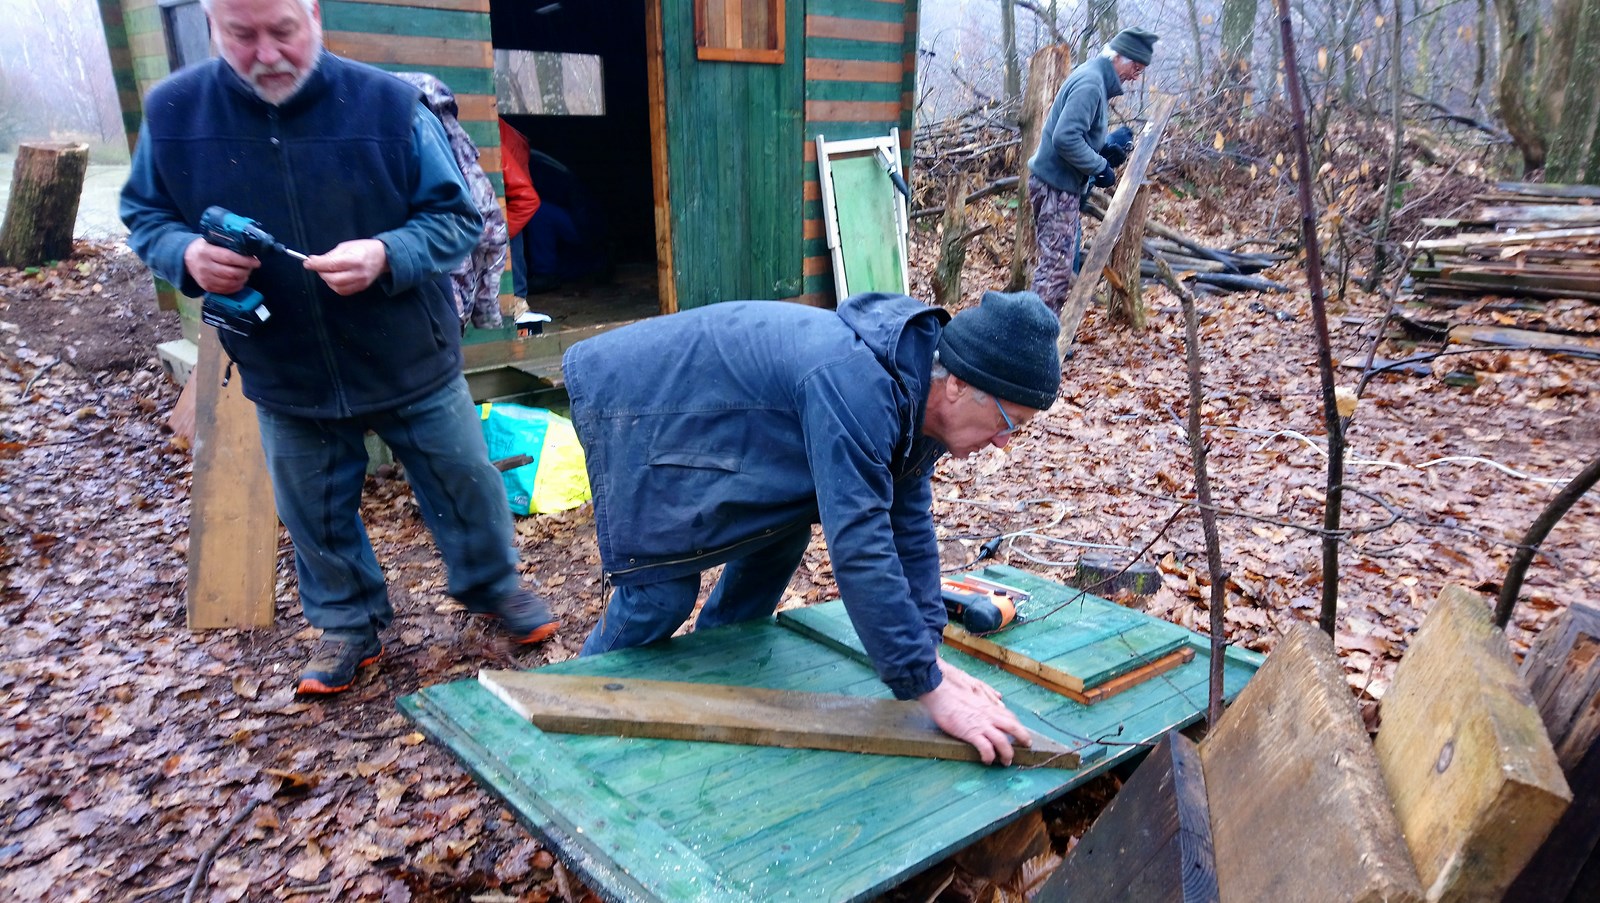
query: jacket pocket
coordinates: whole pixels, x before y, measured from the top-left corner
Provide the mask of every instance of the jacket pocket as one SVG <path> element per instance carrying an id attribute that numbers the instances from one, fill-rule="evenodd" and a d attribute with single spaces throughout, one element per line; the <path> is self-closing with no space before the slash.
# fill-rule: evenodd
<path id="1" fill-rule="evenodd" d="M 717 455 L 700 452 L 672 451 L 653 451 L 645 463 L 650 466 L 668 466 L 736 473 L 740 470 L 738 457 L 731 455 Z"/>

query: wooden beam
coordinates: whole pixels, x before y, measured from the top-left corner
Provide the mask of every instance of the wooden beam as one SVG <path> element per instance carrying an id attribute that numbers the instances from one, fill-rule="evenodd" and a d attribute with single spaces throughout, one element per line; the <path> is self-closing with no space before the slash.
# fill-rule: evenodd
<path id="1" fill-rule="evenodd" d="M 1075 335 L 1100 280 L 1100 274 L 1110 261 L 1113 249 L 1122 231 L 1163 132 L 1175 106 L 1175 96 L 1165 95 L 1155 100 L 1150 109 L 1149 120 L 1130 158 L 1125 165 L 1109 208 L 1060 315 L 1061 331 L 1058 340 L 1058 351 L 1064 361 L 1075 341 Z"/>
<path id="2" fill-rule="evenodd" d="M 1539 903 L 1565 900 L 1576 903 L 1597 898 L 1593 884 L 1600 847 L 1600 608 L 1575 602 L 1569 610 L 1540 632 L 1525 658 L 1521 669 L 1568 782 L 1574 801 L 1505 895 L 1506 903 Z"/>
<path id="3" fill-rule="evenodd" d="M 1193 661 L 1196 653 L 1192 646 L 1186 646 L 1160 655 L 1142 665 L 1093 687 L 1086 687 L 1083 679 L 980 636 L 975 635 L 954 624 L 947 624 L 944 631 L 944 642 L 953 648 L 1047 689 L 1054 691 L 1084 705 L 1091 705 L 1138 685 L 1144 681 Z"/>
<path id="4" fill-rule="evenodd" d="M 1485 599 L 1461 587 L 1446 586 L 1402 658 L 1382 706 L 1383 725 L 1375 744 L 1379 762 L 1420 879 L 1431 900 L 1498 900 L 1555 824 L 1572 798 L 1533 701 L 1518 673 L 1505 635 L 1493 625 L 1492 610 Z"/>
<path id="5" fill-rule="evenodd" d="M 678 311 L 677 285 L 674 265 L 669 150 L 668 146 L 662 6 L 663 0 L 645 0 L 646 26 L 648 118 L 649 124 L 659 312 L 667 315 Z"/>
<path id="6" fill-rule="evenodd" d="M 1212 843 L 1211 825 L 1204 776 L 1195 744 L 1177 731 L 1169 731 L 1068 855 L 1066 862 L 1041 886 L 1037 900 L 1092 903 L 1103 901 L 1180 901 L 1184 903 L 1203 903 L 1220 900 Z"/>
<path id="7" fill-rule="evenodd" d="M 1278 642 L 1266 661 L 1200 746 L 1210 808 L 1217 877 L 1223 899 L 1245 901 L 1295 901 L 1299 903 L 1397 903 L 1424 899 L 1414 865 L 1390 803 L 1377 760 L 1329 637 L 1307 623 L 1296 623 Z"/>
<path id="8" fill-rule="evenodd" d="M 1449 238 L 1414 241 L 1411 246 L 1415 251 L 1457 251 L 1479 247 L 1487 248 L 1534 243 L 1549 240 L 1600 237 L 1600 227 L 1542 230 L 1510 234 L 1464 234 Z"/>
<path id="9" fill-rule="evenodd" d="M 485 670 L 480 672 L 479 682 L 522 716 L 545 731 L 817 749 L 978 762 L 975 748 L 942 732 L 917 702 L 696 683 Z M 1032 747 L 1015 747 L 1014 764 L 1074 769 L 1080 765 L 1079 754 L 1035 733 Z"/>
<path id="10" fill-rule="evenodd" d="M 242 394 L 242 376 L 235 370 L 227 386 L 222 385 L 226 357 L 213 327 L 202 326 L 196 367 L 189 381 L 195 385 L 195 430 L 186 594 L 187 624 L 192 630 L 237 627 L 269 627 L 274 621 L 274 587 L 278 532 L 278 521 L 253 406 Z"/>

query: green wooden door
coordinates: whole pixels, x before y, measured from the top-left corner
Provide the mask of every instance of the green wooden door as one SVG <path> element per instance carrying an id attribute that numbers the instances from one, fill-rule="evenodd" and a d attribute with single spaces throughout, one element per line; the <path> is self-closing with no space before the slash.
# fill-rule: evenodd
<path id="1" fill-rule="evenodd" d="M 674 278 L 680 310 L 728 300 L 793 298 L 801 294 L 803 135 L 803 65 L 801 40 L 804 3 L 798 0 L 786 3 L 785 51 L 783 64 L 701 61 L 696 55 L 693 4 L 685 0 L 661 0 L 666 133 Z"/>

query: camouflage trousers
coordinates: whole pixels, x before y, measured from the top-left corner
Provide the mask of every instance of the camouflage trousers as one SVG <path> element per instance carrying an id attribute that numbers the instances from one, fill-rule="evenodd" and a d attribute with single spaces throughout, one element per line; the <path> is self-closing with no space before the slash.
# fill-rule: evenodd
<path id="1" fill-rule="evenodd" d="M 1080 198 L 1075 194 L 1057 189 L 1030 175 L 1028 185 L 1029 198 L 1035 222 L 1037 256 L 1032 288 L 1052 310 L 1059 314 L 1066 301 L 1075 278 L 1074 261 L 1079 245 L 1081 227 Z"/>

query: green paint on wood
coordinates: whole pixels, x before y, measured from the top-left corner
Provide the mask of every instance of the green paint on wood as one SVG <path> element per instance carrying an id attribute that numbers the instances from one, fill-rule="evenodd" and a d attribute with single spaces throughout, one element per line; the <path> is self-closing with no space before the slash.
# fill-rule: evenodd
<path id="1" fill-rule="evenodd" d="M 411 64 L 382 63 L 373 65 L 383 70 L 392 72 L 415 71 L 426 71 L 441 79 L 457 94 L 480 94 L 491 95 L 495 93 L 493 70 L 484 68 L 450 67 L 436 66 L 421 67 Z"/>
<path id="2" fill-rule="evenodd" d="M 1074 746 L 1100 738 L 1117 742 L 1085 747 L 1085 764 L 1078 770 L 992 768 L 971 764 L 816 751 L 544 733 L 521 721 L 509 709 L 483 705 L 484 692 L 473 679 L 427 689 L 402 700 L 400 705 L 607 896 L 627 900 L 725 899 L 729 893 L 760 900 L 856 900 L 870 898 L 972 841 L 1138 752 L 1169 729 L 1197 720 L 1205 705 L 1208 662 L 1204 638 L 1184 631 L 1197 653 L 1195 661 L 1096 705 L 1083 706 L 947 648 L 946 658 L 995 686 L 1024 721 Z M 842 605 L 837 602 L 783 613 L 779 618 L 697 633 L 670 642 L 547 666 L 551 672 L 725 683 L 884 697 L 888 693 L 869 669 Z M 989 576 L 1034 591 L 1041 604 L 1056 605 L 1076 592 L 1009 569 L 988 569 Z M 1230 656 L 1224 665 L 1228 697 L 1237 694 L 1256 667 Z M 672 849 L 686 850 L 693 889 L 670 883 L 660 870 L 677 865 Z M 1108 615 L 1110 602 L 1084 602 L 1085 621 Z M 1123 610 L 1135 625 L 1160 623 L 1140 613 Z"/>
<path id="3" fill-rule="evenodd" d="M 808 15 L 858 19 L 881 22 L 899 22 L 904 20 L 905 10 L 901 4 L 879 0 L 809 0 L 806 11 Z"/>
<path id="4" fill-rule="evenodd" d="M 160 9 L 156 5 L 127 11 L 124 16 L 124 24 L 126 33 L 131 36 L 140 34 L 159 33 L 163 32 L 163 27 Z"/>
<path id="5" fill-rule="evenodd" d="M 900 260 L 895 207 L 895 190 L 879 159 L 874 154 L 832 159 L 830 164 L 838 223 L 839 242 L 849 294 L 875 291 L 903 293 L 905 273 Z"/>
<path id="6" fill-rule="evenodd" d="M 484 13 L 365 3 L 352 3 L 329 0 L 321 5 L 324 30 L 388 35 L 482 41 L 490 41 L 490 16 Z"/>
<path id="7" fill-rule="evenodd" d="M 805 42 L 805 53 L 808 58 L 834 60 L 888 62 L 901 62 L 905 51 L 902 44 L 848 40 L 835 38 L 808 38 Z"/>
<path id="8" fill-rule="evenodd" d="M 663 11 L 666 118 L 674 273 L 679 308 L 686 309 L 726 300 L 790 298 L 800 294 L 802 223 L 799 215 L 802 187 L 800 178 L 803 149 L 803 59 L 801 55 L 804 3 L 787 3 L 785 65 L 707 62 L 696 59 L 693 36 L 693 3 L 671 3 Z"/>

